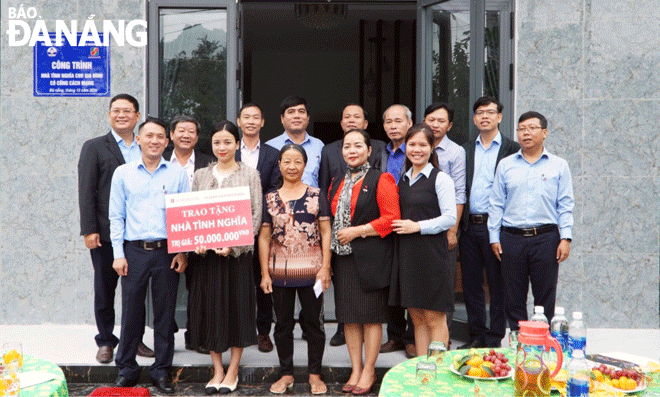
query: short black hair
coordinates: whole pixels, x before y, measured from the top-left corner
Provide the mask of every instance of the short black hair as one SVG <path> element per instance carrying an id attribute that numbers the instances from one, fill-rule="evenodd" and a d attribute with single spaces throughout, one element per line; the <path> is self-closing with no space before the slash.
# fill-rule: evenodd
<path id="1" fill-rule="evenodd" d="M 434 167 L 439 169 L 439 165 L 436 151 L 433 150 L 434 136 L 433 132 L 431 128 L 428 124 L 424 123 L 419 123 L 412 126 L 407 132 L 405 136 L 404 141 L 407 143 L 412 137 L 418 133 L 423 133 L 425 138 L 431 147 L 432 149 L 430 154 L 429 161 Z M 406 155 L 405 164 L 406 171 L 412 167 L 412 163 Z"/>
<path id="2" fill-rule="evenodd" d="M 278 161 L 281 161 L 284 153 L 289 150 L 296 150 L 301 153 L 304 163 L 307 164 L 308 159 L 307 154 L 304 148 L 300 145 L 293 143 L 290 143 L 283 145 L 279 152 Z"/>
<path id="3" fill-rule="evenodd" d="M 190 122 L 194 123 L 196 127 L 196 132 L 198 136 L 201 130 L 201 124 L 196 119 L 191 116 L 187 115 L 177 115 L 170 123 L 170 131 L 173 132 L 176 128 L 179 123 L 186 122 Z"/>
<path id="4" fill-rule="evenodd" d="M 362 110 L 364 118 L 367 119 L 368 115 L 367 111 L 366 111 L 362 105 L 355 103 L 347 103 L 342 110 L 342 114 L 343 112 L 343 110 L 350 106 L 354 106 L 358 107 Z"/>
<path id="5" fill-rule="evenodd" d="M 479 107 L 486 106 L 492 103 L 496 104 L 498 113 L 502 113 L 503 107 L 503 105 L 499 102 L 497 98 L 490 96 L 486 95 L 488 96 L 483 96 L 475 101 L 474 105 L 473 106 L 473 112 L 476 112 Z"/>
<path id="6" fill-rule="evenodd" d="M 543 129 L 547 129 L 547 127 L 548 123 L 546 118 L 541 113 L 534 111 L 530 111 L 523 113 L 519 118 L 518 123 L 520 123 L 533 118 L 537 118 L 540 122 L 542 130 Z"/>
<path id="7" fill-rule="evenodd" d="M 342 145 L 343 147 L 344 138 L 350 133 L 356 132 L 362 135 L 364 139 L 364 141 L 367 146 L 367 147 L 371 147 L 371 138 L 369 133 L 362 129 L 355 128 L 351 129 L 345 133 L 342 139 Z"/>
<path id="8" fill-rule="evenodd" d="M 309 107 L 307 102 L 304 98 L 297 96 L 289 96 L 283 100 L 280 106 L 280 113 L 282 117 L 288 108 L 300 105 L 304 105 L 306 111 L 309 116 Z"/>
<path id="9" fill-rule="evenodd" d="M 111 100 L 109 105 L 109 109 L 111 109 L 114 102 L 118 100 L 126 100 L 132 103 L 136 112 L 139 112 L 139 104 L 136 98 L 130 95 L 131 94 L 121 93 L 122 94 L 115 95 Z"/>
<path id="10" fill-rule="evenodd" d="M 235 137 L 236 142 L 240 142 L 240 135 L 238 127 L 230 121 L 226 120 L 223 120 L 218 122 L 213 125 L 213 131 L 211 135 L 212 137 L 216 133 L 220 131 L 226 131 L 231 133 Z"/>
<path id="11" fill-rule="evenodd" d="M 156 124 L 162 127 L 165 131 L 166 135 L 168 134 L 169 130 L 167 123 L 164 121 L 162 119 L 150 116 L 147 116 L 146 120 L 140 124 L 138 128 L 138 132 L 141 132 L 144 126 L 149 123 Z"/>
<path id="12" fill-rule="evenodd" d="M 244 109 L 252 107 L 257 107 L 262 115 L 263 117 L 263 111 L 261 107 L 258 104 L 254 103 L 247 103 L 242 106 L 241 107 L 238 112 L 238 116 L 240 119 L 240 115 Z"/>
<path id="13" fill-rule="evenodd" d="M 449 104 L 442 102 L 435 102 L 427 107 L 424 114 L 424 118 L 430 114 L 438 110 L 439 109 L 445 109 L 448 114 L 448 120 L 451 124 L 453 121 L 454 113 L 455 111 L 453 107 Z"/>

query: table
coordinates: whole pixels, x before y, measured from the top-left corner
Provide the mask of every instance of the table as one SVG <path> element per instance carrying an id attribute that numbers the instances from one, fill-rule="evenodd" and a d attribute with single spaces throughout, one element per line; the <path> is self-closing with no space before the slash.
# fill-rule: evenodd
<path id="1" fill-rule="evenodd" d="M 454 397 L 482 395 L 487 396 L 514 396 L 514 384 L 512 379 L 493 381 L 485 380 L 477 382 L 482 389 L 480 394 L 475 393 L 475 381 L 471 379 L 460 377 L 449 370 L 454 355 L 464 356 L 468 350 L 453 350 L 448 352 L 442 364 L 438 366 L 436 381 L 426 385 L 420 385 L 416 378 L 416 366 L 418 361 L 425 361 L 426 357 L 420 357 L 405 361 L 390 369 L 383 378 L 380 388 L 379 396 L 386 397 L 430 397 L 435 396 Z M 651 374 L 652 380 L 645 391 L 634 394 L 634 396 L 660 396 L 660 373 Z M 510 362 L 516 356 L 507 348 L 501 348 L 494 351 L 505 353 Z M 476 349 L 482 354 L 491 349 Z M 559 392 L 553 392 L 552 396 L 559 396 Z"/>
<path id="2" fill-rule="evenodd" d="M 46 372 L 55 376 L 55 379 L 50 381 L 25 388 L 21 388 L 20 393 L 20 397 L 68 397 L 69 394 L 67 384 L 63 372 L 60 367 L 53 363 L 48 361 L 31 356 L 24 356 L 23 368 L 23 372 L 33 371 Z"/>

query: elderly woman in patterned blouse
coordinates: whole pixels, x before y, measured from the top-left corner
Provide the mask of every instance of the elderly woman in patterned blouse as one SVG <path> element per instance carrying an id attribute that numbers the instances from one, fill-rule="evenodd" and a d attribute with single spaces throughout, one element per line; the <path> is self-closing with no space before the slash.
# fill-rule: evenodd
<path id="1" fill-rule="evenodd" d="M 297 293 L 302 309 L 302 330 L 307 336 L 308 352 L 309 383 L 312 394 L 324 394 L 328 389 L 320 377 L 321 365 L 325 342 L 325 334 L 322 323 L 323 293 L 316 294 L 315 287 L 324 290 L 330 286 L 330 240 L 331 230 L 329 205 L 326 197 L 320 194 L 320 189 L 308 186 L 301 181 L 307 160 L 306 152 L 300 145 L 288 144 L 280 149 L 279 164 L 284 183 L 278 190 L 267 193 L 264 202 L 263 221 L 258 241 L 262 276 L 261 287 L 266 294 L 272 293 L 276 319 L 274 338 L 281 366 L 281 378 L 270 387 L 272 393 L 280 394 L 293 387 L 293 338 L 295 298 Z"/>

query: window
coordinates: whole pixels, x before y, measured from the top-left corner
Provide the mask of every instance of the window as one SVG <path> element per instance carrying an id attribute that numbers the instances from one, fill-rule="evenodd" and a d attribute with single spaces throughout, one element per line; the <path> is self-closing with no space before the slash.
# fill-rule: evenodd
<path id="1" fill-rule="evenodd" d="M 422 43 L 420 76 L 430 84 L 421 84 L 419 97 L 423 99 L 417 108 L 421 119 L 425 106 L 438 101 L 451 103 L 455 107 L 454 125 L 449 134 L 450 138 L 461 145 L 466 141 L 470 133 L 477 133 L 472 121 L 472 105 L 476 99 L 483 95 L 491 95 L 497 97 L 504 105 L 504 117 L 499 129 L 507 136 L 512 137 L 511 125 L 513 110 L 512 84 L 509 71 L 512 60 L 512 39 L 510 35 L 510 0 L 481 0 L 477 1 L 455 0 L 439 1 L 422 1 L 428 4 L 422 10 L 420 20 Z"/>
<path id="2" fill-rule="evenodd" d="M 211 154 L 210 137 L 214 123 L 228 117 L 228 105 L 236 98 L 228 98 L 229 88 L 228 70 L 236 58 L 236 47 L 232 44 L 235 37 L 231 34 L 233 27 L 230 8 L 220 8 L 221 1 L 214 1 L 211 8 L 209 2 L 158 0 L 150 2 L 149 25 L 149 61 L 148 112 L 168 121 L 181 114 L 189 115 L 196 118 L 201 124 L 200 138 L 197 148 Z M 229 118 L 234 118 L 235 108 Z"/>

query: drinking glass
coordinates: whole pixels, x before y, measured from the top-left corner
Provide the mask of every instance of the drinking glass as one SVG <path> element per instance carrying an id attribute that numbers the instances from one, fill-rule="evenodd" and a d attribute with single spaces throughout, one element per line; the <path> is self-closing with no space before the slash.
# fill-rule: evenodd
<path id="1" fill-rule="evenodd" d="M 512 330 L 510 330 L 509 337 L 509 350 L 515 353 L 517 351 L 518 341 L 518 331 Z"/>
<path id="2" fill-rule="evenodd" d="M 18 363 L 19 370 L 22 369 L 23 364 L 23 360 L 22 347 L 20 343 L 14 342 L 9 342 L 3 344 L 1 352 L 2 354 L 2 360 L 4 364 L 8 364 L 14 362 Z"/>
<path id="3" fill-rule="evenodd" d="M 435 364 L 441 364 L 447 352 L 446 347 L 443 342 L 434 341 L 429 344 L 427 351 L 427 361 L 432 362 L 435 360 Z"/>
<path id="4" fill-rule="evenodd" d="M 0 396 L 18 396 L 20 391 L 19 374 L 20 370 L 18 361 L 13 361 L 0 366 Z"/>
<path id="5" fill-rule="evenodd" d="M 419 361 L 416 366 L 416 375 L 418 382 L 422 385 L 427 385 L 435 381 L 436 377 L 436 371 L 437 367 L 435 363 L 423 361 Z"/>

